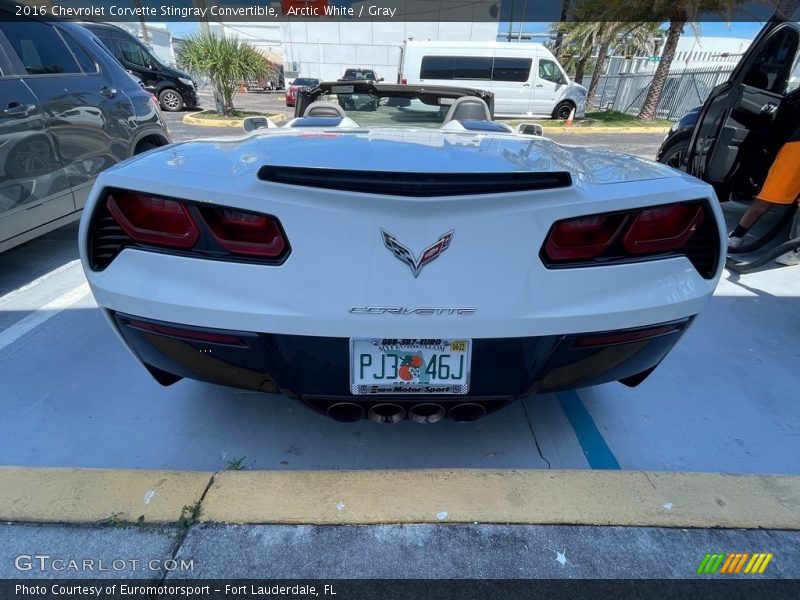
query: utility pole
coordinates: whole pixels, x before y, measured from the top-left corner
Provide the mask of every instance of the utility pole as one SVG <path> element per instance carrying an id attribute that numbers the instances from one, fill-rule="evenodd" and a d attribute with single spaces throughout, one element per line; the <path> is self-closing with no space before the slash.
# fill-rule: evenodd
<path id="1" fill-rule="evenodd" d="M 141 13 L 141 8 L 142 8 L 140 0 L 134 0 L 135 8 L 139 9 L 139 15 L 138 19 L 140 23 L 140 27 L 142 35 L 143 42 L 148 46 L 150 42 L 148 34 L 144 17 Z"/>
<path id="2" fill-rule="evenodd" d="M 513 19 L 515 4 L 515 0 L 511 0 L 511 6 L 509 18 L 509 28 L 508 32 L 507 39 L 510 43 L 513 33 Z"/>

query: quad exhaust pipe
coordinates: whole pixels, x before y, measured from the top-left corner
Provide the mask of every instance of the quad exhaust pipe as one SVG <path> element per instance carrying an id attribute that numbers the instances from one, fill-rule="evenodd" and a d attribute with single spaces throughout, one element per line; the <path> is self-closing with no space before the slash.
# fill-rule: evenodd
<path id="1" fill-rule="evenodd" d="M 400 405 L 389 403 L 382 403 L 371 406 L 367 412 L 367 415 L 370 420 L 381 423 L 396 423 L 406 418 L 406 410 Z"/>
<path id="2" fill-rule="evenodd" d="M 414 405 L 407 409 L 398 404 L 390 403 L 378 403 L 368 407 L 354 402 L 337 402 L 327 407 L 326 414 L 331 418 L 340 422 L 356 422 L 361 420 L 365 417 L 376 423 L 396 423 L 407 418 L 416 423 L 434 423 L 442 420 L 446 417 L 457 422 L 472 422 L 486 415 L 486 408 L 481 404 L 469 402 L 455 405 L 448 409 L 441 404 L 429 402 Z"/>
<path id="3" fill-rule="evenodd" d="M 445 417 L 446 413 L 445 408 L 439 404 L 431 403 L 422 403 L 411 407 L 408 412 L 409 417 L 413 422 L 420 423 L 433 423 L 439 421 Z"/>

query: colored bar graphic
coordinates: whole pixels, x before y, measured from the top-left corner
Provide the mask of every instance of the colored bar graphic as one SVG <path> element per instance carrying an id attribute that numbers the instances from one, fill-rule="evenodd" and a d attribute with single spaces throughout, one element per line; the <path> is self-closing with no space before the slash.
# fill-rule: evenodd
<path id="1" fill-rule="evenodd" d="M 773 553 L 730 553 L 726 554 L 718 553 L 706 553 L 696 570 L 697 574 L 738 574 L 742 573 L 749 574 L 763 574 L 767 566 L 773 557 Z"/>

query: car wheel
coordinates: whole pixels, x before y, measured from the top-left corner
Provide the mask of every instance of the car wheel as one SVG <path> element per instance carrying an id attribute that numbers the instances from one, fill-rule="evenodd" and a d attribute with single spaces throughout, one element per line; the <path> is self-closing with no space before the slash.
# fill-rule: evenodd
<path id="1" fill-rule="evenodd" d="M 574 107 L 572 103 L 568 101 L 561 101 L 555 108 L 552 115 L 553 119 L 564 120 L 568 119 Z"/>
<path id="2" fill-rule="evenodd" d="M 684 162 L 689 145 L 689 138 L 680 138 L 675 140 L 667 146 L 661 154 L 659 161 L 662 163 L 680 170 L 685 170 Z"/>
<path id="3" fill-rule="evenodd" d="M 181 95 L 176 90 L 170 89 L 164 89 L 159 94 L 159 100 L 163 110 L 171 112 L 177 112 L 182 110 L 184 106 L 184 101 Z"/>

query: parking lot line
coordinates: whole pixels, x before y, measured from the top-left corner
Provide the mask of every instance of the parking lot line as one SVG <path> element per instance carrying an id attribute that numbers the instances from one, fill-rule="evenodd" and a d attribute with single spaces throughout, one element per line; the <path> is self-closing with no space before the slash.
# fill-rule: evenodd
<path id="1" fill-rule="evenodd" d="M 71 305 L 81 300 L 90 293 L 88 283 L 83 282 L 71 290 L 63 294 L 9 327 L 0 333 L 0 350 L 2 350 Z"/>
<path id="2" fill-rule="evenodd" d="M 563 411 L 574 431 L 591 469 L 620 470 L 620 465 L 579 396 L 573 389 L 555 394 Z"/>

